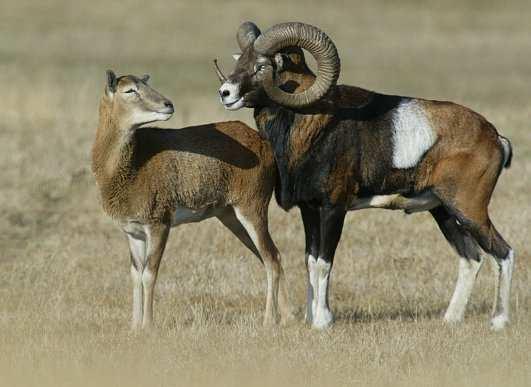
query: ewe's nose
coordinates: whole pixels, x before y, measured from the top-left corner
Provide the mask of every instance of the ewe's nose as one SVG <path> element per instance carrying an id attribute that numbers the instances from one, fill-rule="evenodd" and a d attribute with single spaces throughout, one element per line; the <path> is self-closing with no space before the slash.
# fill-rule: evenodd
<path id="1" fill-rule="evenodd" d="M 230 91 L 226 89 L 223 90 L 221 89 L 220 88 L 219 93 L 221 97 L 226 97 L 230 95 Z"/>

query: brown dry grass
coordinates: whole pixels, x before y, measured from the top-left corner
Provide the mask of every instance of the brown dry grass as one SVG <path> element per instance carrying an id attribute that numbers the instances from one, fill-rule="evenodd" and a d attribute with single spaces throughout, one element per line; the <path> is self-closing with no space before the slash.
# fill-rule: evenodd
<path id="1" fill-rule="evenodd" d="M 0 386 L 63 386 L 284 385 L 530 385 L 531 312 L 529 226 L 531 219 L 531 138 L 530 134 L 531 92 L 531 8 L 528 2 L 438 2 L 428 6 L 418 2 L 373 1 L 365 5 L 335 2 L 166 1 L 90 2 L 3 0 L 0 16 L 0 269 Z M 491 206 L 492 218 L 517 252 L 513 299 L 513 323 L 508 331 L 494 335 L 486 328 L 494 281 L 487 266 L 480 276 L 464 325 L 452 328 L 439 321 L 453 288 L 458 260 L 426 214 L 409 216 L 377 210 L 350 213 L 338 252 L 333 278 L 332 301 L 338 320 L 333 330 L 316 332 L 299 323 L 283 328 L 263 329 L 260 325 L 264 304 L 264 271 L 228 233 L 211 221 L 174 230 L 162 265 L 156 300 L 157 332 L 144 338 L 129 335 L 130 289 L 127 249 L 120 233 L 101 212 L 89 166 L 89 152 L 96 123 L 96 108 L 106 68 L 135 73 L 151 72 L 154 85 L 174 101 L 178 109 L 169 126 L 240 118 L 251 124 L 251 112 L 225 113 L 216 101 L 216 82 L 209 60 L 220 55 L 226 68 L 232 65 L 228 55 L 236 49 L 234 34 L 240 22 L 249 18 L 264 27 L 286 19 L 315 23 L 333 35 L 343 59 L 342 81 L 392 93 L 455 100 L 483 113 L 515 144 L 514 166 L 502 175 Z M 303 234 L 297 211 L 285 214 L 272 204 L 270 217 L 273 236 L 282 253 L 294 302 L 301 310 L 304 300 Z"/>

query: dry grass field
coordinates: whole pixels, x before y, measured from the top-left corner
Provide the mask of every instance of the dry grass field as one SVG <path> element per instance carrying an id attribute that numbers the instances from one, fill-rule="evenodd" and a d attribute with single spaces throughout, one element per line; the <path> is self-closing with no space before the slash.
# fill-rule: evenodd
<path id="1" fill-rule="evenodd" d="M 531 232 L 531 5 L 527 0 L 506 2 L 484 1 L 402 2 L 278 1 L 133 1 L 1 0 L 0 19 L 0 386 L 323 386 L 328 385 L 531 386 Z M 302 309 L 305 300 L 304 237 L 298 212 L 283 213 L 273 202 L 270 213 L 271 232 L 280 250 L 299 321 L 286 327 L 263 329 L 261 323 L 265 297 L 265 272 L 257 261 L 214 220 L 173 229 L 161 269 L 155 302 L 156 333 L 136 336 L 129 332 L 130 300 L 129 256 L 123 235 L 102 212 L 90 168 L 90 150 L 97 122 L 97 107 L 107 67 L 122 73 L 151 73 L 153 85 L 176 103 L 176 113 L 165 127 L 239 118 L 254 126 L 251 109 L 227 113 L 217 101 L 217 81 L 210 61 L 217 56 L 225 69 L 231 69 L 237 28 L 243 20 L 254 20 L 262 29 L 280 21 L 299 20 L 318 25 L 334 38 L 342 58 L 342 82 L 390 93 L 456 101 L 484 114 L 514 144 L 514 165 L 501 176 L 490 207 L 494 222 L 516 251 L 511 327 L 503 333 L 490 333 L 488 323 L 494 283 L 488 264 L 481 271 L 464 324 L 455 328 L 440 321 L 453 289 L 458 261 L 429 215 L 372 210 L 349 213 L 332 276 L 332 305 L 338 321 L 328 332 L 313 331 L 302 323 Z"/>

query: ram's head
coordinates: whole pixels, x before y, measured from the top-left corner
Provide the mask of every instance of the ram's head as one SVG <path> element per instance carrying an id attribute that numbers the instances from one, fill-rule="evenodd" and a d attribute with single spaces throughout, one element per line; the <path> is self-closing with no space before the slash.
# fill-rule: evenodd
<path id="1" fill-rule="evenodd" d="M 245 22 L 240 27 L 237 34 L 237 40 L 242 53 L 235 56 L 236 64 L 234 71 L 226 78 L 216 64 L 216 72 L 222 84 L 219 90 L 221 102 L 229 110 L 235 110 L 245 107 L 254 107 L 260 104 L 264 96 L 281 105 L 292 108 L 298 108 L 310 105 L 323 97 L 332 86 L 336 84 L 340 70 L 340 61 L 335 45 L 327 35 L 314 26 L 297 22 L 283 23 L 274 26 L 262 34 L 256 25 L 251 22 Z M 317 65 L 317 75 L 313 84 L 303 92 L 297 93 L 289 93 L 280 87 L 280 74 L 293 64 L 290 60 L 289 52 L 300 51 L 300 57 L 304 60 L 301 48 L 305 49 L 315 58 Z"/>

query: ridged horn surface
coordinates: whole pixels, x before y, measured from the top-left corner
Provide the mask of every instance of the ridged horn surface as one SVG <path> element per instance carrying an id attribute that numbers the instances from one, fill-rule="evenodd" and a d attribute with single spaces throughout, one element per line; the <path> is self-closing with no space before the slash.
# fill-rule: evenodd
<path id="1" fill-rule="evenodd" d="M 263 81 L 264 88 L 269 97 L 279 104 L 294 108 L 307 106 L 322 98 L 337 81 L 340 71 L 340 60 L 334 43 L 323 31 L 311 25 L 297 22 L 277 24 L 272 27 L 254 41 L 254 49 L 259 54 L 270 57 L 284 48 L 290 46 L 297 46 L 306 50 L 315 58 L 318 67 L 316 80 L 310 88 L 300 93 L 294 94 L 286 93 L 274 84 L 272 70 L 266 75 Z"/>

